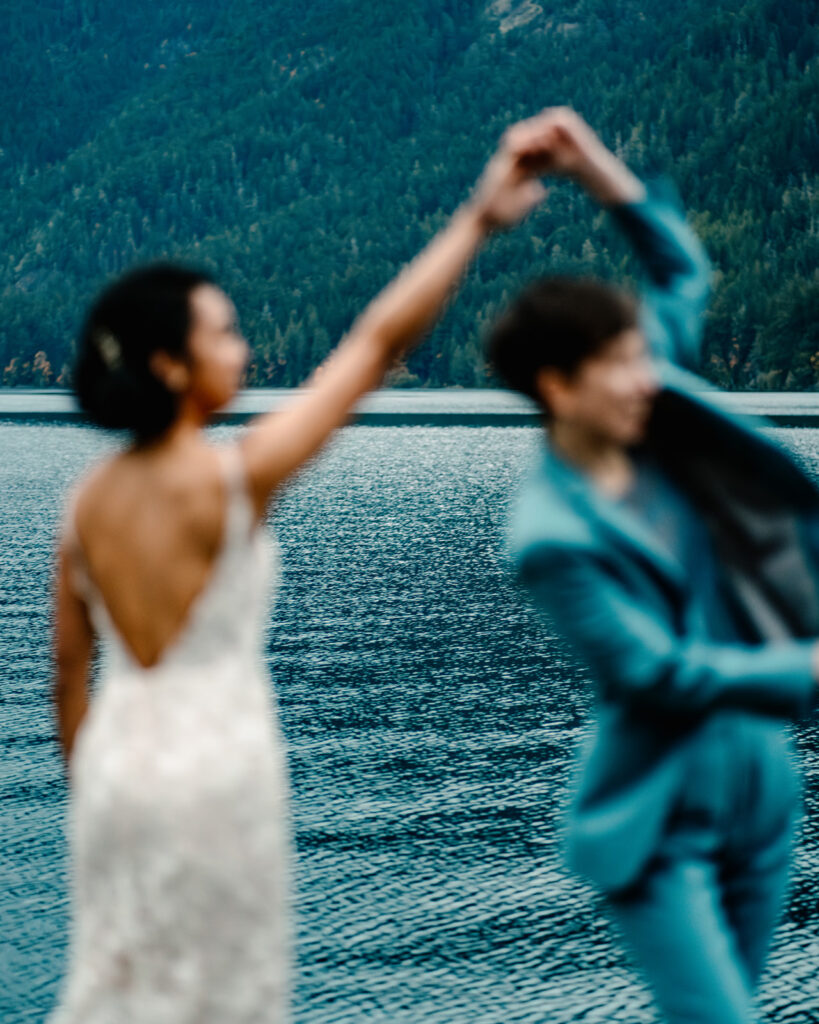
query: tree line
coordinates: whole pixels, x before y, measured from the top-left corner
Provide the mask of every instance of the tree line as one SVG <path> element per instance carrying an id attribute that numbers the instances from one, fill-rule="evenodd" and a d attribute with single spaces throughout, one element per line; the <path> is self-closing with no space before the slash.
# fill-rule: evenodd
<path id="1" fill-rule="evenodd" d="M 54 11 L 15 9 L 9 57 L 0 70 L 0 115 L 7 127 L 0 156 L 0 181 L 12 199 L 0 224 L 6 258 L 0 265 L 0 371 L 3 385 L 69 385 L 73 348 L 84 308 L 104 282 L 134 263 L 173 258 L 211 270 L 234 299 L 253 351 L 249 384 L 296 387 L 328 352 L 366 303 L 437 230 L 467 192 L 505 125 L 546 105 L 570 103 L 638 172 L 672 178 L 715 265 L 714 294 L 707 317 L 703 373 L 727 388 L 809 389 L 819 382 L 819 131 L 819 0 L 690 0 L 683 9 L 654 0 L 543 0 L 537 5 L 516 0 L 386 0 L 374 6 L 343 0 L 216 3 L 167 0 L 155 10 L 106 6 L 99 0 L 50 0 Z M 398 386 L 492 385 L 483 356 L 483 335 L 499 312 L 531 277 L 557 271 L 636 280 L 637 269 L 605 216 L 568 185 L 558 185 L 522 230 L 496 238 L 477 261 L 440 326 L 390 377 Z"/>

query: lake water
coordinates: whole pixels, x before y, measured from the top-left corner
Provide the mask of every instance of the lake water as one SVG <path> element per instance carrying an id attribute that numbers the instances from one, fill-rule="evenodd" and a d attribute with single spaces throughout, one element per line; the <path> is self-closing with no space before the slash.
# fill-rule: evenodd
<path id="1" fill-rule="evenodd" d="M 361 426 L 342 430 L 326 453 L 293 483 L 270 518 L 283 550 L 283 579 L 268 631 L 267 652 L 289 748 L 297 850 L 298 968 L 295 1017 L 305 1024 L 418 1024 L 602 1021 L 656 1022 L 651 1001 L 592 892 L 567 872 L 560 857 L 560 827 L 575 749 L 586 728 L 589 685 L 513 585 L 498 548 L 510 496 L 538 447 L 539 431 L 530 428 Z M 53 1003 L 64 966 L 67 902 L 64 826 L 66 794 L 50 701 L 48 592 L 52 549 L 63 497 L 74 476 L 112 445 L 106 435 L 86 426 L 0 424 L 0 723 L 0 1019 L 5 1024 L 40 1021 Z M 806 778 L 806 814 L 787 914 L 777 934 L 760 997 L 767 1020 L 814 1022 L 819 1012 L 819 916 L 816 860 L 819 855 L 819 731 L 809 723 L 798 728 L 797 743 Z M 819 430 L 774 430 L 819 475 Z M 237 427 L 218 427 L 215 437 L 233 437 Z"/>

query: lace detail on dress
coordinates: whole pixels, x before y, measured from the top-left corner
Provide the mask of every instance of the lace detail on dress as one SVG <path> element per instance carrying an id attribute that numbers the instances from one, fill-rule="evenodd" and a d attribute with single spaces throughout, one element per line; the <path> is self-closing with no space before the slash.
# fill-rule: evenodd
<path id="1" fill-rule="evenodd" d="M 75 490 L 68 504 L 64 530 L 72 561 L 72 583 L 84 597 L 107 654 L 95 696 L 77 735 L 71 763 L 72 785 L 68 825 L 72 867 L 72 928 L 69 972 L 50 1024 L 230 1024 L 286 1021 L 289 953 L 287 785 L 284 750 L 261 646 L 277 552 L 261 527 L 253 528 L 254 515 L 237 448 L 220 449 L 225 472 L 227 499 L 223 544 L 208 580 L 192 606 L 181 632 L 155 665 L 145 670 L 130 654 L 112 624 L 87 570 L 74 525 Z"/>

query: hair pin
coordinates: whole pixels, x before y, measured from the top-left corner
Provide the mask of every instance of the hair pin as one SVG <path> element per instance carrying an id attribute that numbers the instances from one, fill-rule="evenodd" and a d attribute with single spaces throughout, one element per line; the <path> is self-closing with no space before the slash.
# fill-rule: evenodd
<path id="1" fill-rule="evenodd" d="M 95 344 L 103 361 L 109 370 L 116 370 L 120 368 L 122 364 L 122 351 L 120 343 L 110 331 L 104 330 L 96 332 L 94 338 Z"/>

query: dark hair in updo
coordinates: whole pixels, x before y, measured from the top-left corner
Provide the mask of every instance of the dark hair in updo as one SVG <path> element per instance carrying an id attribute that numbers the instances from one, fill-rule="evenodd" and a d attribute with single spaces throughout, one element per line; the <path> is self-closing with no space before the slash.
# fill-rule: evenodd
<path id="1" fill-rule="evenodd" d="M 555 368 L 570 376 L 578 369 L 583 361 L 601 352 L 615 336 L 637 324 L 637 306 L 634 298 L 627 292 L 596 279 L 555 276 L 537 280 L 524 290 L 494 325 L 489 337 L 487 355 L 494 370 L 507 385 L 544 405 L 535 383 L 537 371 L 542 368 Z"/>
<path id="2" fill-rule="evenodd" d="M 92 305 L 81 332 L 73 375 L 74 388 L 80 406 L 94 422 L 107 428 L 129 430 L 139 445 L 157 438 L 172 424 L 177 414 L 178 398 L 149 369 L 149 359 L 154 351 L 163 350 L 173 356 L 185 357 L 191 321 L 189 295 L 197 286 L 215 283 L 207 273 L 170 264 L 155 264 L 128 272 L 107 287 Z"/>

